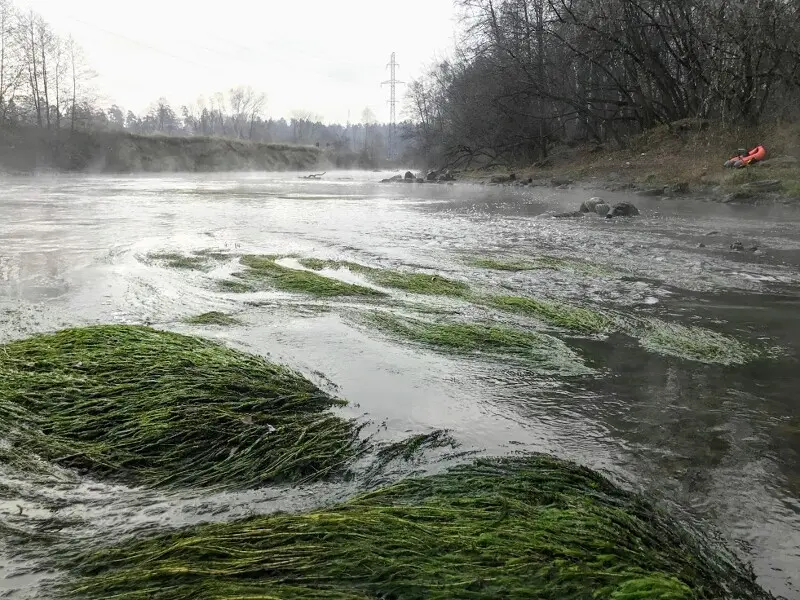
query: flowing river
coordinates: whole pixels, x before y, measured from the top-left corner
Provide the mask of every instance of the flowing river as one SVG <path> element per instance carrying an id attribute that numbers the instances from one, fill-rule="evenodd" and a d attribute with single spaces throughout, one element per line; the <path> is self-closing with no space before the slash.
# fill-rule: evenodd
<path id="1" fill-rule="evenodd" d="M 692 519 L 711 524 L 750 562 L 764 587 L 787 598 L 800 598 L 800 370 L 796 357 L 800 335 L 800 210 L 786 206 L 754 207 L 724 205 L 693 199 L 648 199 L 587 190 L 456 185 L 378 184 L 384 173 L 331 172 L 321 181 L 300 180 L 297 173 L 142 176 L 48 176 L 0 179 L 0 343 L 66 327 L 102 323 L 143 324 L 211 337 L 291 366 L 351 402 L 350 412 L 370 420 L 385 438 L 448 428 L 464 450 L 496 455 L 523 450 L 542 450 L 608 471 Z M 222 260 L 206 271 L 170 268 L 147 255 L 202 251 L 312 257 L 434 272 L 482 290 L 555 299 L 706 328 L 749 343 L 766 345 L 781 350 L 742 365 L 709 364 L 647 351 L 621 335 L 605 339 L 563 338 L 601 375 L 564 381 L 535 375 L 509 363 L 436 353 L 352 325 L 343 313 L 360 308 L 358 299 L 328 301 L 275 291 L 240 293 L 222 291 L 212 283 L 240 269 L 235 260 Z M 0 464 L 0 513 L 3 521 L 33 519 L 111 535 L 144 524 L 154 527 L 313 505 L 353 493 L 346 484 L 211 495 L 161 494 L 89 481 L 46 486 L 11 475 Z M 0 536 L 0 597 L 36 597 L 36 584 L 49 575 L 14 554 Z M 533 258 L 543 256 L 601 264 L 609 270 L 595 273 L 566 269 L 497 270 L 475 267 L 474 258 Z M 634 202 L 643 214 L 634 219 L 552 219 L 553 212 L 571 211 L 591 195 Z M 230 327 L 191 326 L 184 319 L 210 310 L 234 314 L 243 324 Z M 463 315 L 472 309 L 465 303 L 439 299 L 437 309 Z M 334 276 L 355 281 L 358 275 L 343 270 Z M 740 240 L 745 251 L 730 250 Z"/>

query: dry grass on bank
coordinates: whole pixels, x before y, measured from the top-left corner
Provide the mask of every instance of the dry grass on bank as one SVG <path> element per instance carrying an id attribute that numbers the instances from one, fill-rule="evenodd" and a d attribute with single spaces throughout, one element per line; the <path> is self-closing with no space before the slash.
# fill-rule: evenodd
<path id="1" fill-rule="evenodd" d="M 680 121 L 669 125 L 659 126 L 631 139 L 625 148 L 616 148 L 611 145 L 584 145 L 576 147 L 559 146 L 553 149 L 549 158 L 544 163 L 510 170 L 515 171 L 517 178 L 557 184 L 571 182 L 596 183 L 611 187 L 644 189 L 671 186 L 682 191 L 706 191 L 716 188 L 722 193 L 732 191 L 749 182 L 780 179 L 782 195 L 800 197 L 800 124 L 779 124 L 757 130 L 720 128 L 706 122 Z M 740 148 L 751 148 L 762 143 L 767 151 L 767 161 L 741 170 L 724 169 L 722 164 Z M 498 171 L 475 173 L 479 179 L 496 175 Z"/>

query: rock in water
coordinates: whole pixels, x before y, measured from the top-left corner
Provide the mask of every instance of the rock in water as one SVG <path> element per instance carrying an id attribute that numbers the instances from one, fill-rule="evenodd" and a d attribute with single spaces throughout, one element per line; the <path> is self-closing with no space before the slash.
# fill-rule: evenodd
<path id="1" fill-rule="evenodd" d="M 597 197 L 593 197 L 588 200 L 583 202 L 580 207 L 579 210 L 584 213 L 595 212 L 595 207 L 599 204 L 605 202 L 601 198 Z"/>
<path id="2" fill-rule="evenodd" d="M 432 170 L 427 173 L 426 178 L 429 181 L 434 181 L 436 180 L 438 176 L 438 172 L 436 170 Z"/>
<path id="3" fill-rule="evenodd" d="M 415 177 L 412 172 L 408 171 L 407 171 L 404 176 L 404 179 L 409 180 L 415 180 Z"/>
<path id="4" fill-rule="evenodd" d="M 609 205 L 604 202 L 601 202 L 594 206 L 594 210 L 598 215 L 603 216 L 607 215 L 611 208 Z"/>
<path id="5" fill-rule="evenodd" d="M 606 218 L 621 217 L 627 217 L 636 216 L 640 214 L 638 209 L 632 204 L 628 202 L 621 202 L 614 205 L 612 209 L 606 214 Z"/>

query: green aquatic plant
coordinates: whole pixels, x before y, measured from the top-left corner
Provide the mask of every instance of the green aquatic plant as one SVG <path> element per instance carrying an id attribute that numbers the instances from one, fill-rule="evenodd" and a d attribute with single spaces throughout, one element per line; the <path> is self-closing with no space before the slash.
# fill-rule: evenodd
<path id="1" fill-rule="evenodd" d="M 585 334 L 623 333 L 637 340 L 644 349 L 659 354 L 697 362 L 727 365 L 746 363 L 759 357 L 764 353 L 744 342 L 699 326 L 687 326 L 652 317 L 641 317 L 616 310 L 598 310 L 572 305 L 565 302 L 514 296 L 491 296 L 483 300 L 486 304 L 502 310 L 540 319 L 550 325 Z"/>
<path id="2" fill-rule="evenodd" d="M 150 260 L 164 263 L 164 265 L 171 268 L 193 270 L 206 270 L 208 267 L 208 261 L 207 257 L 201 255 L 189 256 L 174 252 L 163 252 L 161 253 L 149 253 L 146 257 Z"/>
<path id="3" fill-rule="evenodd" d="M 659 319 L 651 318 L 633 320 L 631 331 L 645 349 L 661 354 L 703 363 L 727 365 L 743 364 L 757 358 L 762 354 L 757 349 L 734 338 L 700 327 L 665 322 Z"/>
<path id="4" fill-rule="evenodd" d="M 212 325 L 227 326 L 240 324 L 239 320 L 224 313 L 217 311 L 211 311 L 187 318 L 183 321 L 188 324 L 199 325 Z"/>
<path id="5" fill-rule="evenodd" d="M 483 354 L 515 357 L 541 373 L 566 376 L 591 374 L 592 370 L 586 366 L 578 355 L 559 339 L 546 334 L 522 330 L 500 325 L 488 325 L 477 323 L 453 322 L 432 322 L 393 315 L 382 311 L 374 311 L 367 316 L 367 322 L 383 331 L 441 351 L 459 354 Z"/>
<path id="6" fill-rule="evenodd" d="M 297 514 L 273 514 L 225 523 L 199 525 L 58 558 L 71 577 L 61 588 L 67 596 L 89 600 L 112 598 L 116 600 L 210 598 L 217 600 L 318 599 L 360 599 L 429 600 L 511 598 L 625 600 L 768 600 L 771 596 L 757 585 L 754 574 L 730 552 L 674 519 L 641 496 L 622 489 L 595 471 L 548 456 L 536 454 L 498 459 L 486 458 L 427 477 L 405 479 L 338 505 Z"/>
<path id="7" fill-rule="evenodd" d="M 551 325 L 582 333 L 592 334 L 607 333 L 615 329 L 615 324 L 614 320 L 597 311 L 562 302 L 515 296 L 495 296 L 488 299 L 489 304 L 495 307 L 512 312 L 540 319 Z"/>
<path id="8" fill-rule="evenodd" d="M 455 449 L 460 445 L 458 443 L 447 430 L 436 430 L 427 434 L 415 434 L 404 439 L 387 445 L 377 451 L 377 459 L 379 463 L 386 463 L 393 460 L 400 459 L 405 461 L 409 461 L 420 456 L 423 450 L 430 449 L 448 447 Z"/>
<path id="9" fill-rule="evenodd" d="M 207 258 L 219 261 L 223 261 L 228 260 L 235 257 L 236 255 L 223 250 L 202 249 L 198 250 L 192 252 L 196 256 Z"/>
<path id="10" fill-rule="evenodd" d="M 216 284 L 219 290 L 224 292 L 241 293 L 247 293 L 257 291 L 256 286 L 243 281 L 227 279 L 225 280 L 218 280 Z"/>
<path id="11" fill-rule="evenodd" d="M 469 260 L 468 264 L 475 267 L 491 270 L 510 271 L 519 271 L 532 270 L 536 268 L 532 263 L 523 260 L 486 258 L 475 258 Z"/>
<path id="12" fill-rule="evenodd" d="M 240 258 L 241 264 L 247 269 L 232 275 L 252 288 L 257 288 L 264 285 L 268 287 L 283 291 L 306 294 L 324 297 L 349 296 L 380 297 L 387 295 L 376 289 L 344 282 L 309 271 L 291 268 L 280 265 L 275 262 L 277 257 L 269 256 L 246 255 Z M 230 291 L 236 291 L 234 286 Z"/>
<path id="13" fill-rule="evenodd" d="M 136 326 L 95 326 L 42 335 L 0 346 L 0 436 L 32 456 L 110 480 L 159 487 L 193 486 L 228 488 L 247 488 L 274 482 L 319 480 L 345 473 L 350 460 L 365 448 L 356 423 L 327 412 L 327 408 L 344 405 L 344 401 L 328 395 L 298 373 L 260 358 L 202 339 Z"/>
<path id="14" fill-rule="evenodd" d="M 355 273 L 359 273 L 371 282 L 378 286 L 397 289 L 407 292 L 419 294 L 449 296 L 459 297 L 468 294 L 470 288 L 467 284 L 435 274 L 403 271 L 371 267 L 348 261 L 337 261 L 312 258 L 299 259 L 300 264 L 311 270 L 336 269 L 345 268 Z"/>
<path id="15" fill-rule="evenodd" d="M 489 257 L 478 257 L 472 258 L 467 261 L 471 266 L 490 270 L 513 271 L 544 270 L 554 270 L 571 272 L 578 274 L 593 276 L 607 276 L 616 275 L 615 271 L 603 265 L 583 260 L 542 255 L 523 258 Z"/>

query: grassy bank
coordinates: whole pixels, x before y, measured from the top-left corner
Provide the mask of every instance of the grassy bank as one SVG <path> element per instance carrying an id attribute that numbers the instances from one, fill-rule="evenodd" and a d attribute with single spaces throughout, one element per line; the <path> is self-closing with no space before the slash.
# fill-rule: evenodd
<path id="1" fill-rule="evenodd" d="M 752 574 L 727 551 L 713 545 L 637 495 L 624 491 L 594 471 L 544 455 L 500 459 L 482 459 L 435 476 L 404 480 L 339 505 L 302 514 L 276 514 L 221 524 L 206 524 L 93 551 L 70 562 L 72 579 L 66 592 L 76 598 L 156 599 L 213 598 L 217 600 L 327 598 L 347 599 L 390 598 L 401 600 L 468 598 L 535 598 L 561 600 L 569 598 L 690 600 L 737 598 L 741 600 L 770 598 L 754 581 Z"/>
<path id="2" fill-rule="evenodd" d="M 686 120 L 666 125 L 662 125 L 626 141 L 624 149 L 613 143 L 559 146 L 552 149 L 548 158 L 538 164 L 510 165 L 506 167 L 471 171 L 461 176 L 482 181 L 513 172 L 517 183 L 532 180 L 533 185 L 583 184 L 612 189 L 632 189 L 651 196 L 672 196 L 690 193 L 741 202 L 753 202 L 766 199 L 781 200 L 800 199 L 800 125 L 784 125 L 766 126 L 756 130 L 741 128 L 725 128 L 703 121 Z M 726 169 L 721 165 L 740 148 L 751 148 L 760 143 L 768 150 L 765 162 L 739 170 Z M 758 189 L 758 182 L 777 181 L 773 190 L 765 193 Z"/>
<path id="3" fill-rule="evenodd" d="M 327 412 L 328 408 L 346 403 L 323 392 L 302 376 L 287 368 L 206 340 L 134 326 L 95 326 L 42 335 L 0 347 L 0 436 L 13 444 L 8 452 L 20 467 L 38 468 L 33 456 L 108 480 L 159 487 L 189 486 L 243 488 L 274 482 L 318 480 L 345 473 L 350 460 L 363 449 L 358 425 Z"/>
<path id="4" fill-rule="evenodd" d="M 261 170 L 265 171 L 306 170 L 315 168 L 321 158 L 320 150 L 315 147 L 257 143 L 248 141 L 209 137 L 174 137 L 162 135 L 138 135 L 125 132 L 93 131 L 52 131 L 23 127 L 3 131 L 0 137 L 0 173 L 4 170 L 11 172 L 60 171 L 125 173 L 134 172 L 196 172 Z"/>

